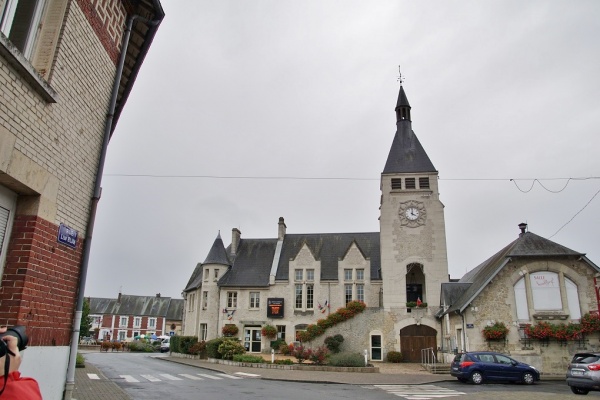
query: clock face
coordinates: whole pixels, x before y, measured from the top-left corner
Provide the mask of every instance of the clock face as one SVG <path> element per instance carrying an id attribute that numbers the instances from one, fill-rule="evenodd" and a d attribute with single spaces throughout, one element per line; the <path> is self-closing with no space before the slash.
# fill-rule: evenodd
<path id="1" fill-rule="evenodd" d="M 409 220 L 414 221 L 418 219 L 420 214 L 419 210 L 416 208 L 414 207 L 410 207 L 406 209 L 405 214 L 406 218 Z"/>
<path id="2" fill-rule="evenodd" d="M 401 225 L 411 228 L 414 228 L 425 225 L 427 217 L 427 213 L 424 203 L 414 200 L 410 200 L 400 204 L 399 213 L 399 217 Z"/>

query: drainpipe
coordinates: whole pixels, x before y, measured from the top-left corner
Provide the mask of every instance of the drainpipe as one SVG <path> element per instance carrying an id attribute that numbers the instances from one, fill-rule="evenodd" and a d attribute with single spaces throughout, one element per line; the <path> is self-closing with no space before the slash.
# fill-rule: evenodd
<path id="1" fill-rule="evenodd" d="M 460 315 L 462 319 L 462 337 L 463 335 L 462 345 L 463 349 L 462 350 L 463 353 L 466 352 L 466 327 L 464 314 L 461 312 L 459 312 Z"/>
<path id="2" fill-rule="evenodd" d="M 105 122 L 105 126 L 102 146 L 99 159 L 93 196 L 91 200 L 90 212 L 86 232 L 86 236 L 83 249 L 83 255 L 81 267 L 77 301 L 73 323 L 71 343 L 64 398 L 66 400 L 71 400 L 74 386 L 75 374 L 75 366 L 79 340 L 86 280 L 94 225 L 98 203 L 101 195 L 101 183 L 106 156 L 108 145 L 110 139 L 120 82 L 132 28 L 134 20 L 139 19 L 143 21 L 152 28 L 157 26 L 160 21 L 150 21 L 138 15 L 134 15 L 129 17 L 123 37 L 122 48 L 113 84 L 110 103 Z"/>

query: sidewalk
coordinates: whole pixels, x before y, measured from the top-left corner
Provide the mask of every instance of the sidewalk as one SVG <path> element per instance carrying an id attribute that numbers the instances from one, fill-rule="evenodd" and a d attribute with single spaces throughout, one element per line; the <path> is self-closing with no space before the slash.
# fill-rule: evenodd
<path id="1" fill-rule="evenodd" d="M 75 373 L 75 383 L 72 398 L 74 400 L 132 400 L 125 391 L 112 381 L 107 379 L 97 368 L 88 362 L 85 363 L 85 368 L 76 368 Z M 90 379 L 87 374 L 97 374 L 102 379 L 96 380 Z"/>

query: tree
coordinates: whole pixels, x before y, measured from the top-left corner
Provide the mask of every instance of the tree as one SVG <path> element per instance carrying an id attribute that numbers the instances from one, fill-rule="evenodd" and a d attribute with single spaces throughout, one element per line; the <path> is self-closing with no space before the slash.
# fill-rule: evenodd
<path id="1" fill-rule="evenodd" d="M 83 304 L 81 321 L 80 328 L 80 337 L 89 336 L 90 336 L 90 330 L 92 323 L 90 316 L 89 317 L 90 312 L 90 308 L 89 299 L 85 298 Z"/>

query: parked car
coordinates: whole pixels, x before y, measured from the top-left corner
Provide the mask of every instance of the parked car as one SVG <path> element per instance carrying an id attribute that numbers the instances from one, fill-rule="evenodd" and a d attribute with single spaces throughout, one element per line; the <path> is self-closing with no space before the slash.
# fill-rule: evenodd
<path id="1" fill-rule="evenodd" d="M 457 354 L 451 364 L 451 375 L 455 377 L 462 382 L 466 382 L 470 381 L 474 384 L 480 384 L 486 381 L 504 381 L 521 382 L 527 384 L 532 384 L 540 379 L 540 373 L 535 367 L 518 361 L 501 353 L 491 352 L 468 352 Z"/>
<path id="2" fill-rule="evenodd" d="M 160 352 L 168 352 L 170 349 L 170 337 L 163 339 L 160 346 Z"/>
<path id="3" fill-rule="evenodd" d="M 573 357 L 567 368 L 566 380 L 571 389 L 574 394 L 586 395 L 591 391 L 600 391 L 600 353 L 594 352 L 588 352 L 584 353 L 576 353 Z"/>

